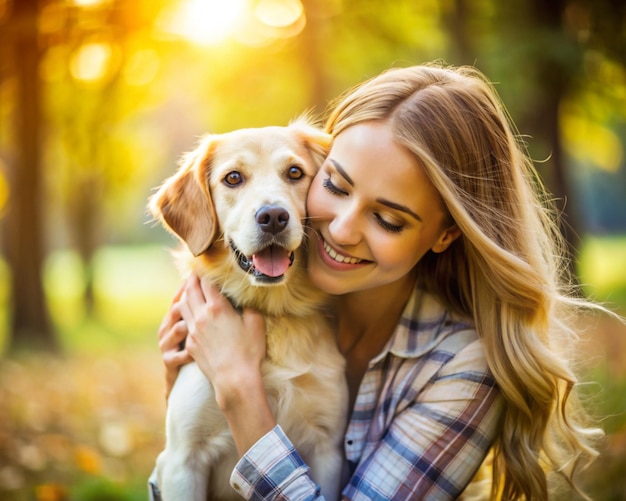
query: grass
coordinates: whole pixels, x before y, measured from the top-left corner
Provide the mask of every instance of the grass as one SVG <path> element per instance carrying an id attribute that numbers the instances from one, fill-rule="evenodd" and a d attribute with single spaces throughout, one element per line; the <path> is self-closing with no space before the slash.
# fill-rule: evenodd
<path id="1" fill-rule="evenodd" d="M 87 311 L 82 300 L 84 289 L 79 258 L 70 251 L 51 254 L 45 266 L 45 287 L 51 313 L 65 355 L 24 354 L 16 358 L 0 360 L 0 499 L 7 501 L 117 501 L 146 500 L 146 480 L 163 445 L 164 408 L 161 360 L 156 341 L 156 329 L 180 280 L 166 249 L 149 246 L 144 247 L 100 249 L 95 259 L 93 312 Z M 597 500 L 620 499 L 626 489 L 626 402 L 626 329 L 607 319 L 596 319 L 587 324 L 585 352 L 593 361 L 586 369 L 598 384 L 588 387 L 589 396 L 609 435 L 602 457 L 582 480 Z M 580 273 L 586 293 L 626 311 L 626 238 L 587 238 L 581 252 Z M 0 321 L 5 322 L 7 301 L 6 267 L 0 263 Z M 6 337 L 0 328 L 0 350 Z"/>

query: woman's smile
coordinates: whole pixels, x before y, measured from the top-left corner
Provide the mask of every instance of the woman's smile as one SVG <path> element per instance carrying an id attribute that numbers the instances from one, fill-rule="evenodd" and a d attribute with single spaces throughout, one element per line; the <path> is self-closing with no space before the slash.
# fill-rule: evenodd
<path id="1" fill-rule="evenodd" d="M 342 265 L 340 269 L 346 269 L 346 265 L 349 269 L 353 269 L 355 265 L 362 265 L 371 262 L 365 260 L 343 254 L 331 247 L 321 234 L 317 231 L 317 235 L 319 239 L 320 251 L 324 251 L 319 253 L 324 256 L 327 263 L 336 269 L 338 269 L 338 265 Z"/>

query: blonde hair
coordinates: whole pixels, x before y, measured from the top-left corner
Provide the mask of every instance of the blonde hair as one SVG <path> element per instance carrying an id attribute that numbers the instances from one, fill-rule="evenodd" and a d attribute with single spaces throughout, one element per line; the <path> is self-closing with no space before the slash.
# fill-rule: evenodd
<path id="1" fill-rule="evenodd" d="M 564 247 L 555 212 L 496 92 L 479 71 L 470 67 L 452 68 L 428 65 L 391 69 L 351 90 L 335 107 L 327 120 L 327 131 L 335 136 L 350 126 L 363 121 L 382 120 L 389 124 L 396 141 L 413 152 L 440 194 L 444 207 L 463 234 L 442 254 L 428 253 L 418 264 L 418 276 L 422 286 L 438 296 L 447 307 L 474 319 L 490 368 L 507 402 L 495 451 L 492 496 L 507 499 L 548 499 L 547 470 L 561 473 L 578 492 L 573 477 L 597 455 L 594 445 L 602 431 L 588 427 L 586 416 L 574 393 L 577 381 L 567 348 L 575 333 L 570 321 L 580 306 L 593 306 L 571 293 L 566 271 Z"/>

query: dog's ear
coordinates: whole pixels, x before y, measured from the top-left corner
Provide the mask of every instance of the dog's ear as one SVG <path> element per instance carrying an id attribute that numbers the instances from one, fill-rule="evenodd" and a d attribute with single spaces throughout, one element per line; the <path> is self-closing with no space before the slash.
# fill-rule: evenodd
<path id="1" fill-rule="evenodd" d="M 321 129 L 315 126 L 305 117 L 301 117 L 289 124 L 289 128 L 295 132 L 304 143 L 311 154 L 316 165 L 319 168 L 327 156 L 331 145 L 332 136 Z"/>
<path id="2" fill-rule="evenodd" d="M 164 183 L 150 199 L 149 208 L 152 214 L 159 219 L 170 230 L 185 242 L 192 253 L 196 256 L 200 255 L 211 246 L 217 236 L 218 230 L 218 224 L 208 185 L 208 171 L 216 146 L 216 140 L 208 135 L 195 150 L 184 156 L 179 169 L 175 175 L 168 179 Z"/>

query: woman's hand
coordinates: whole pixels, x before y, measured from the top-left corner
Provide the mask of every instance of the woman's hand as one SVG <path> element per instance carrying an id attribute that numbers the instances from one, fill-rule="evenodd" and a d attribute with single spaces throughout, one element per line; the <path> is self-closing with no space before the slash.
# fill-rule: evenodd
<path id="1" fill-rule="evenodd" d="M 268 402 L 262 379 L 261 366 L 266 354 L 266 335 L 264 317 L 253 309 L 244 309 L 240 315 L 225 297 L 212 285 L 201 281 L 194 275 L 187 280 L 179 303 L 180 313 L 186 324 L 189 332 L 186 342 L 186 349 L 213 385 L 217 403 L 227 420 L 240 455 L 244 454 L 253 444 L 274 427 L 276 423 Z"/>
<path id="2" fill-rule="evenodd" d="M 180 312 L 180 302 L 184 289 L 184 283 L 176 293 L 173 298 L 172 303 L 161 324 L 158 330 L 159 347 L 165 367 L 165 393 L 166 399 L 168 398 L 181 366 L 192 361 L 192 359 L 185 347 L 185 341 L 188 334 L 188 330 Z"/>
<path id="3" fill-rule="evenodd" d="M 213 385 L 216 393 L 216 398 L 222 410 L 236 403 L 236 399 L 246 397 L 240 393 L 257 387 L 261 381 L 261 365 L 266 353 L 265 323 L 261 314 L 251 309 L 245 309 L 242 314 L 238 313 L 227 299 L 211 284 L 205 281 L 201 282 L 197 276 L 193 275 L 187 280 L 180 303 L 180 313 L 186 324 L 189 332 L 186 343 L 186 349 Z"/>

